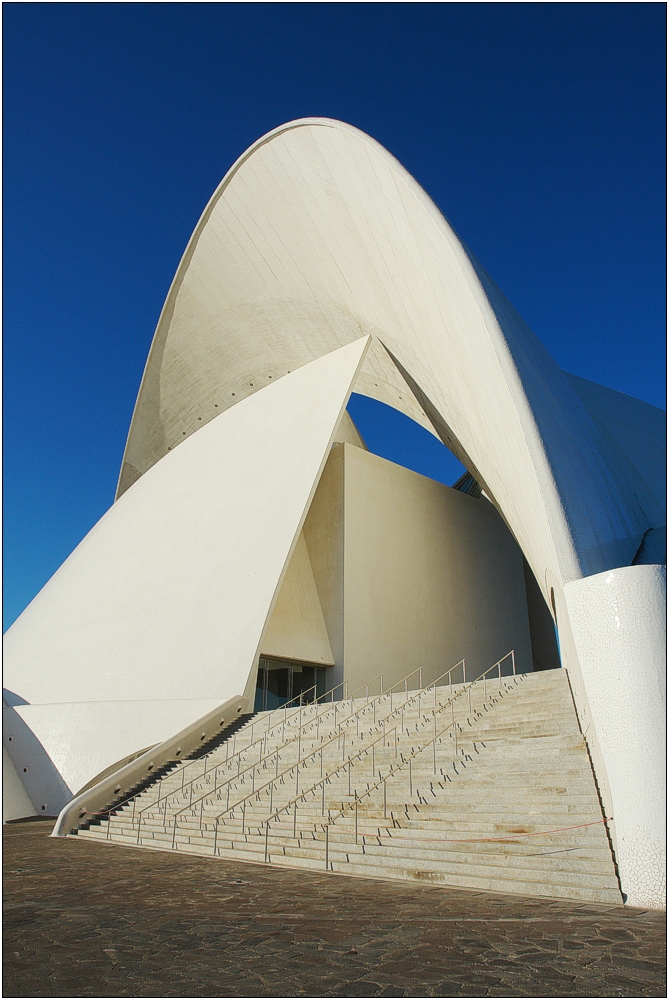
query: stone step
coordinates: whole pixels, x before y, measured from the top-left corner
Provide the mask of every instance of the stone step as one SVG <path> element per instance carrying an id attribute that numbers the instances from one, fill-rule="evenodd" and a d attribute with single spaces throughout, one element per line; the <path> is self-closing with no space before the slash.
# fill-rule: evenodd
<path id="1" fill-rule="evenodd" d="M 257 714 L 230 742 L 215 749 L 206 759 L 182 765 L 111 818 L 77 836 L 128 845 L 138 845 L 213 857 L 215 840 L 218 856 L 264 863 L 266 835 L 264 824 L 271 811 L 284 810 L 266 838 L 271 862 L 322 871 L 325 863 L 324 816 L 319 781 L 326 774 L 325 808 L 335 812 L 362 795 L 357 808 L 358 843 L 350 807 L 328 830 L 330 870 L 353 874 L 618 903 L 620 896 L 587 751 L 577 722 L 565 672 L 554 671 L 463 688 L 436 690 L 418 698 L 411 692 L 384 698 L 308 707 Z M 293 803 L 296 787 L 306 795 L 297 812 L 297 838 L 293 838 Z M 386 816 L 381 786 L 365 794 L 381 773 L 386 779 Z M 237 803 L 233 818 L 225 809 L 247 795 L 242 831 L 242 806 Z M 458 725 L 431 742 L 435 728 L 445 730 L 454 717 Z M 269 793 L 277 768 L 286 773 Z"/>
<path id="2" fill-rule="evenodd" d="M 406 868 L 393 870 L 392 878 L 462 888 L 478 889 L 482 891 L 496 891 L 520 895 L 565 898 L 616 905 L 620 904 L 621 898 L 619 890 L 599 889 L 592 887 L 554 885 L 552 881 L 530 881 L 511 878 L 505 879 L 494 879 L 465 875 L 460 877 L 453 875 L 447 877 L 427 871 Z M 370 873 L 367 865 L 340 864 L 330 869 L 339 873 L 370 877 Z M 390 877 L 381 870 L 375 870 L 372 877 Z"/>
<path id="3" fill-rule="evenodd" d="M 374 851 L 381 855 L 398 856 L 415 855 L 416 851 L 423 857 L 450 860 L 464 857 L 470 864 L 475 860 L 480 864 L 499 863 L 498 859 L 517 858 L 520 866 L 525 863 L 522 859 L 529 859 L 531 865 L 546 865 L 564 870 L 563 861 L 552 853 L 537 854 L 536 844 L 531 855 L 532 846 L 511 841 L 498 844 L 485 843 L 461 845 L 430 845 L 421 840 L 415 843 L 403 837 L 399 839 L 392 838 L 392 845 L 375 844 L 377 837 L 359 834 L 359 845 L 355 845 L 353 831 L 343 834 L 331 830 L 329 839 L 332 850 L 339 849 L 360 853 Z M 580 871 L 583 865 L 601 873 L 611 872 L 610 855 L 606 846 L 597 849 L 580 844 L 563 853 L 569 860 L 568 865 Z M 133 831 L 113 829 L 109 838 L 105 829 L 95 827 L 77 834 L 85 839 L 108 840 L 137 844 L 137 833 Z M 218 843 L 257 844 L 264 848 L 265 834 L 249 833 L 242 835 L 240 831 L 221 827 L 217 839 Z M 214 834 L 211 830 L 201 833 L 194 831 L 188 837 L 177 832 L 176 843 L 209 843 L 213 852 Z M 173 839 L 173 831 L 158 829 L 154 831 L 141 831 L 141 843 L 151 840 L 171 846 Z M 323 853 L 325 840 L 321 832 L 316 839 L 306 835 L 298 839 L 303 849 Z M 268 842 L 290 848 L 296 844 L 290 831 L 278 836 L 273 830 Z M 396 831 L 404 835 L 406 831 Z"/>
<path id="4" fill-rule="evenodd" d="M 462 875 L 468 870 L 475 875 L 487 875 L 497 878 L 508 878 L 508 854 L 480 855 L 471 853 L 453 857 L 417 845 L 403 844 L 401 848 L 351 842 L 332 842 L 332 857 L 346 855 L 351 863 L 365 864 L 391 869 L 409 864 L 421 863 L 434 872 Z M 601 888 L 605 887 L 617 889 L 617 881 L 610 867 L 589 862 L 589 870 L 570 865 L 569 861 L 555 864 L 555 859 L 527 856 L 514 859 L 514 878 L 521 869 L 523 878 L 536 878 L 539 871 L 544 879 L 550 870 L 555 884 L 569 884 L 575 880 L 580 884 Z M 313 841 L 306 839 L 297 842 L 288 837 L 281 843 L 270 837 L 267 842 L 269 851 L 273 844 L 274 851 L 281 850 L 286 856 L 308 858 L 317 861 L 324 859 L 325 841 Z M 216 845 L 222 849 L 227 845 L 264 855 L 266 837 L 252 834 L 233 839 L 219 834 Z M 175 841 L 179 849 L 196 845 L 213 854 L 214 838 L 212 834 L 192 835 L 188 837 L 176 835 Z M 142 838 L 142 843 L 149 841 L 170 846 L 173 842 L 172 834 L 159 831 Z M 117 837 L 136 844 L 138 839 L 121 835 Z"/>

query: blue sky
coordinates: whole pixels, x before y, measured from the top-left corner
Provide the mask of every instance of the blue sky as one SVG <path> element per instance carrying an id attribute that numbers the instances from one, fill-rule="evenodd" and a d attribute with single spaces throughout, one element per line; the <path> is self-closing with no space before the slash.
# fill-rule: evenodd
<path id="1" fill-rule="evenodd" d="M 426 4 L 4 3 L 4 142 L 5 628 L 10 624 L 112 502 L 131 412 L 157 317 L 183 249 L 210 194 L 232 162 L 257 137 L 282 122 L 304 116 L 327 116 L 350 122 L 378 139 L 414 174 L 563 368 L 664 407 L 665 239 L 665 7 L 664 3 Z M 384 421 L 355 400 L 366 437 L 383 453 L 405 460 L 409 450 L 419 470 L 450 482 L 458 471 L 423 438 L 413 440 L 400 420 Z"/>

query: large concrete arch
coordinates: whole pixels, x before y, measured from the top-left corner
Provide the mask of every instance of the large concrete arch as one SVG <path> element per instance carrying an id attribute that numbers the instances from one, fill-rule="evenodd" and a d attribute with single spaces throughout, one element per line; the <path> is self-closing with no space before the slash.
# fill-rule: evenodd
<path id="1" fill-rule="evenodd" d="M 415 181 L 384 148 L 351 126 L 327 120 L 305 120 L 287 124 L 259 140 L 231 168 L 212 198 L 194 232 L 165 303 L 148 360 L 129 434 L 118 493 L 215 414 L 286 372 L 369 332 L 375 342 L 355 389 L 391 403 L 414 417 L 421 415 L 417 402 L 384 349 L 397 359 L 431 404 L 439 429 L 485 485 L 518 540 L 538 580 L 544 581 L 546 569 L 562 583 L 630 562 L 648 526 L 648 498 L 637 496 L 614 444 L 605 439 L 573 387 Z"/>

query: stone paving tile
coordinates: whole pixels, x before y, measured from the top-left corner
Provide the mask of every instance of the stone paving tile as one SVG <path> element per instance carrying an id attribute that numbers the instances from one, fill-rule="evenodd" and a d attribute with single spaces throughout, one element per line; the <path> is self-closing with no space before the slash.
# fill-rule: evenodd
<path id="1" fill-rule="evenodd" d="M 33 997 L 665 997 L 665 914 L 652 911 L 334 876 L 71 840 L 49 839 L 50 823 L 36 822 L 4 826 L 4 997 Z"/>

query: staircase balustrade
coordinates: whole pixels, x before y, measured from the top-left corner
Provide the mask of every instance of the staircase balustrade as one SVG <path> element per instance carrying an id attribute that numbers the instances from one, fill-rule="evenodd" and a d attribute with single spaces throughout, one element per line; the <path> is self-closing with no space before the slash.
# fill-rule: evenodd
<path id="1" fill-rule="evenodd" d="M 438 677 L 424 688 L 420 688 L 399 706 L 394 709 L 383 720 L 384 729 L 389 718 L 400 713 L 401 719 L 400 731 L 404 734 L 404 709 L 412 702 L 418 702 L 420 719 L 420 706 L 421 700 L 428 692 L 432 691 L 434 704 L 436 707 L 437 699 L 437 689 L 439 682 L 448 676 L 451 696 L 447 702 L 437 708 L 433 708 L 433 714 L 436 721 L 436 713 L 440 712 L 450 706 L 453 713 L 453 702 L 467 693 L 469 709 L 471 710 L 471 688 L 482 679 L 484 683 L 484 698 L 486 697 L 485 686 L 488 675 L 497 670 L 500 679 L 502 675 L 502 666 L 508 659 L 514 676 L 516 671 L 515 658 L 515 651 L 511 652 L 468 684 L 465 682 L 460 690 L 453 695 L 452 675 L 457 670 L 462 669 L 463 679 L 466 678 L 466 665 L 464 659 Z M 295 771 L 299 782 L 299 766 L 304 767 L 307 759 L 321 755 L 321 763 L 323 749 L 341 738 L 345 741 L 346 734 L 342 728 L 354 715 L 358 717 L 361 712 L 369 709 L 369 702 L 340 722 L 336 735 L 326 743 L 318 747 L 305 757 L 300 760 L 298 747 L 298 761 L 272 779 L 256 791 L 255 784 L 251 792 L 241 798 L 233 806 L 229 806 L 215 819 L 217 820 L 243 806 L 242 828 L 244 832 L 246 803 L 255 798 L 259 802 L 259 793 L 268 790 L 271 800 L 276 782 L 283 783 L 285 777 Z M 340 767 L 331 772 L 327 776 L 316 782 L 313 788 L 296 796 L 290 803 L 289 808 L 304 800 L 304 796 L 314 789 L 322 785 L 324 794 L 325 784 L 344 767 L 351 767 L 351 762 L 366 755 L 370 747 L 385 739 L 385 732 L 381 737 L 362 749 L 359 753 L 350 758 Z M 212 790 L 210 789 L 194 800 L 190 799 L 189 803 L 174 814 L 173 835 L 172 842 L 175 847 L 178 827 L 178 817 L 190 810 L 193 815 L 193 807 L 200 804 L 200 817 L 199 830 L 202 831 L 204 819 L 203 811 L 204 803 L 212 794 Z M 404 693 L 408 696 L 408 680 L 417 674 L 422 680 L 422 669 L 420 668 L 407 675 L 392 688 L 404 686 Z M 388 689 L 383 695 L 378 695 L 376 701 L 392 696 L 392 689 Z M 137 844 L 141 839 L 141 813 L 138 821 Z M 236 775 L 214 790 L 214 794 L 232 781 L 236 779 Z M 253 772 L 260 766 L 261 760 L 247 769 Z M 279 753 L 278 749 L 264 759 L 274 759 Z M 153 803 L 142 810 L 142 814 L 155 807 L 156 803 Z M 166 832 L 166 821 L 167 809 L 165 804 L 164 811 L 164 828 Z M 456 734 L 455 739 L 455 752 L 457 755 L 457 730 L 454 730 Z M 217 839 L 218 821 L 216 825 L 215 842 Z M 306 723 L 301 729 L 314 722 L 312 718 L 311 723 Z M 453 720 L 447 729 L 453 728 Z M 260 833 L 265 823 L 258 828 Z M 390 731 L 397 733 L 397 727 Z M 411 768 L 410 758 L 406 758 Z M 228 803 L 230 789 L 228 786 Z M 411 735 L 407 729 L 407 737 Z M 279 813 L 284 812 L 283 806 Z M 293 744 L 297 741 L 293 740 Z"/>
<path id="2" fill-rule="evenodd" d="M 433 709 L 434 735 L 422 746 L 417 749 L 412 748 L 407 757 L 400 753 L 401 763 L 391 765 L 388 773 L 372 785 L 368 784 L 360 796 L 355 788 L 355 802 L 346 804 L 335 817 L 331 817 L 328 809 L 328 822 L 320 827 L 326 833 L 326 869 L 328 864 L 327 858 L 329 835 L 329 829 L 335 822 L 352 809 L 355 809 L 355 842 L 358 843 L 357 828 L 357 817 L 358 803 L 383 786 L 384 818 L 387 818 L 387 781 L 395 779 L 399 773 L 408 767 L 410 797 L 414 797 L 411 772 L 412 761 L 427 748 L 433 746 L 433 772 L 437 774 L 436 749 L 437 741 L 452 730 L 454 738 L 454 759 L 458 757 L 457 734 L 459 725 L 454 718 L 444 729 L 437 733 L 436 728 L 437 714 L 450 706 L 453 712 L 454 701 L 466 693 L 468 697 L 468 709 L 471 714 L 471 691 L 474 686 L 483 682 L 484 692 L 484 703 L 487 696 L 487 680 L 489 675 L 497 671 L 498 680 L 502 680 L 502 664 L 510 659 L 514 681 L 518 683 L 515 661 L 515 651 L 512 651 L 472 681 L 445 704 Z M 268 829 L 279 817 L 282 813 L 298 808 L 300 801 L 305 802 L 305 796 L 316 791 L 322 784 L 323 790 L 327 781 L 338 772 L 339 768 L 304 792 L 261 823 L 258 827 L 258 833 L 262 836 L 262 830 L 265 826 L 266 861 L 269 836 Z M 441 678 L 418 693 L 422 695 L 433 687 L 436 695 L 436 685 Z M 316 832 L 319 826 L 314 824 L 311 832 Z M 364 749 L 358 756 L 365 754 Z"/>
<path id="3" fill-rule="evenodd" d="M 453 687 L 453 674 L 462 669 L 463 684 L 466 676 L 466 666 L 464 658 L 422 689 L 422 667 L 412 671 L 383 692 L 383 674 L 379 673 L 364 685 L 346 695 L 345 701 L 331 703 L 323 712 L 317 712 L 302 724 L 302 704 L 292 718 L 298 717 L 297 731 L 292 740 L 284 738 L 289 703 L 268 713 L 268 725 L 261 737 L 254 741 L 252 737 L 255 722 L 251 726 L 251 742 L 237 752 L 236 747 L 237 733 L 233 738 L 233 753 L 229 756 L 226 744 L 226 761 L 216 766 L 215 788 L 217 786 L 217 773 L 224 766 L 229 769 L 236 757 L 238 765 L 237 774 L 230 777 L 226 781 L 238 780 L 246 773 L 273 759 L 277 750 L 263 757 L 262 752 L 257 762 L 241 771 L 239 762 L 255 747 L 266 746 L 267 736 L 282 725 L 282 746 L 287 747 L 300 739 L 301 732 L 316 723 L 317 727 L 334 710 L 334 725 L 337 732 L 352 719 L 356 718 L 356 734 L 359 735 L 359 717 L 371 707 L 373 711 L 373 722 L 376 726 L 376 711 L 378 703 L 390 697 L 391 715 L 398 711 L 402 712 L 402 728 L 404 709 L 417 698 L 420 718 L 420 698 L 433 688 L 436 704 L 436 688 L 440 681 L 447 677 L 451 692 Z M 184 762 L 170 773 L 171 780 L 181 772 L 182 779 L 180 788 L 166 793 L 163 799 L 163 808 L 168 809 L 164 798 L 171 799 L 190 787 L 189 806 L 193 804 L 192 790 L 194 783 L 203 779 L 207 772 L 207 758 L 206 754 L 202 771 L 185 783 L 186 770 L 198 764 L 198 760 Z M 393 711 L 393 692 L 398 688 L 404 688 L 404 694 L 408 696 L 408 681 L 418 675 L 420 688 L 398 708 Z M 365 704 L 353 711 L 353 701 L 356 694 L 365 689 Z M 350 699 L 351 711 L 346 718 L 337 723 L 337 713 Z M 160 782 L 156 800 L 141 809 L 142 814 L 159 807 L 161 799 Z M 273 726 L 269 726 L 269 717 L 275 711 L 284 712 L 283 721 Z M 369 700 L 369 689 L 376 681 L 380 681 L 381 693 Z M 349 682 L 344 681 L 325 692 L 320 698 L 324 699 L 346 685 L 345 691 Z M 316 688 L 316 685 L 295 697 L 294 702 Z M 135 819 L 136 799 L 133 799 L 133 823 Z M 318 706 L 318 702 L 311 702 L 306 707 Z M 104 815 L 102 810 L 95 815 Z"/>

